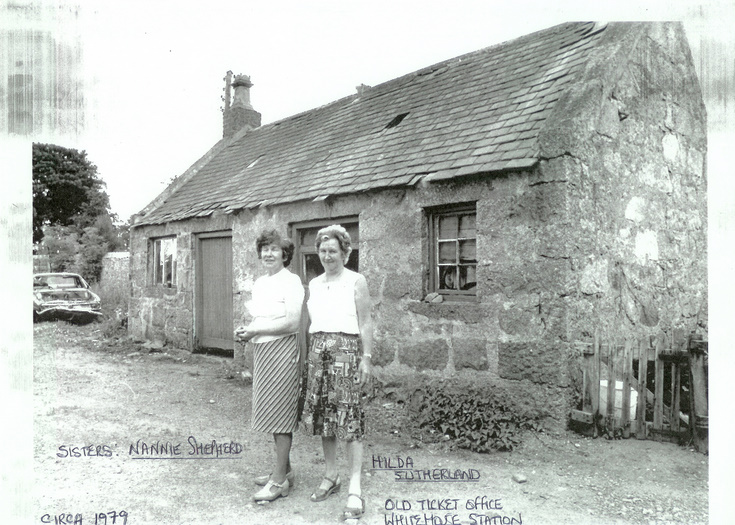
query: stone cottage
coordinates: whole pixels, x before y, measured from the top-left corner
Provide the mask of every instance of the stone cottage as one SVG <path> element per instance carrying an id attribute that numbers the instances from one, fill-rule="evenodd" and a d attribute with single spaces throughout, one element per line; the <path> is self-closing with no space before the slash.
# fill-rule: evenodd
<path id="1" fill-rule="evenodd" d="M 380 374 L 465 375 L 542 400 L 560 422 L 568 411 L 576 362 L 575 343 L 590 341 L 596 329 L 617 338 L 646 335 L 659 330 L 707 331 L 706 117 L 701 92 L 681 23 L 566 23 L 437 64 L 376 86 L 360 86 L 356 93 L 315 109 L 263 126 L 249 99 L 250 79 L 227 76 L 223 139 L 134 218 L 131 234 L 132 293 L 129 320 L 130 332 L 141 338 L 163 338 L 181 347 L 234 349 L 232 331 L 242 317 L 259 269 L 253 241 L 262 229 L 275 227 L 291 236 L 297 247 L 292 268 L 306 282 L 320 270 L 313 242 L 318 227 L 339 222 L 352 233 L 356 249 L 350 264 L 366 276 L 373 301 L 376 345 L 372 358 Z"/>

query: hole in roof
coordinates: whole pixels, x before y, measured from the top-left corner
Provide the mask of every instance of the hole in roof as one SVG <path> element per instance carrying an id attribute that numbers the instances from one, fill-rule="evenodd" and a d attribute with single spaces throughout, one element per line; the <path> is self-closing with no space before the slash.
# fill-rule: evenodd
<path id="1" fill-rule="evenodd" d="M 406 112 L 398 115 L 391 120 L 385 127 L 385 129 L 387 129 L 395 127 L 401 123 L 409 113 L 410 112 Z"/>
<path id="2" fill-rule="evenodd" d="M 448 66 L 446 65 L 435 65 L 424 69 L 417 72 L 416 75 L 420 77 L 430 75 L 435 73 L 440 74 L 447 70 Z"/>
<path id="3" fill-rule="evenodd" d="M 249 169 L 255 166 L 259 161 L 262 157 L 262 155 L 258 157 L 248 165 L 245 169 Z"/>

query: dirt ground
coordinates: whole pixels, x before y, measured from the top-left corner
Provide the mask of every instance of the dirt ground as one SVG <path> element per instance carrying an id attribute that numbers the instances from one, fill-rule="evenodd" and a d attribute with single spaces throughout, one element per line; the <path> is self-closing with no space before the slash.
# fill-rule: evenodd
<path id="1" fill-rule="evenodd" d="M 253 476 L 268 472 L 273 458 L 272 437 L 249 430 L 251 388 L 231 373 L 227 358 L 193 354 L 168 347 L 151 351 L 124 338 L 103 337 L 101 324 L 81 326 L 49 322 L 34 326 L 34 519 L 35 523 L 176 524 L 268 524 L 337 523 L 346 498 L 346 484 L 338 495 L 316 505 L 307 498 L 323 474 L 319 439 L 296 433 L 292 456 L 297 481 L 289 497 L 262 506 L 252 503 Z M 369 436 L 366 441 L 363 492 L 368 504 L 363 524 L 435 525 L 440 524 L 693 524 L 708 523 L 708 457 L 684 446 L 650 441 L 590 439 L 573 433 L 527 435 L 522 446 L 510 453 L 479 454 L 452 450 L 445 444 L 419 444 L 409 436 L 402 415 L 391 405 L 377 399 L 370 408 Z M 396 470 L 376 470 L 372 467 L 404 467 L 414 474 L 414 482 L 398 481 Z M 426 480 L 426 475 L 441 476 L 462 474 L 472 481 Z M 344 480 L 347 466 L 342 446 L 338 452 Z M 159 444 L 157 454 L 144 447 Z M 213 440 L 221 447 L 211 450 Z M 195 448 L 192 443 L 211 446 Z"/>

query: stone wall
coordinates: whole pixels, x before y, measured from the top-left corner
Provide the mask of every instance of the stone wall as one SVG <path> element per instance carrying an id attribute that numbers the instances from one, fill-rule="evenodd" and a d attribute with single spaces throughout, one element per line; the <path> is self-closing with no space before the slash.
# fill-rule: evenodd
<path id="1" fill-rule="evenodd" d="M 246 308 L 254 280 L 261 274 L 253 242 L 262 229 L 276 227 L 285 233 L 286 225 L 331 217 L 359 216 L 360 238 L 360 271 L 366 276 L 374 306 L 375 344 L 373 359 L 386 381 L 397 381 L 404 376 L 422 373 L 432 377 L 446 377 L 461 374 L 501 383 L 505 380 L 528 382 L 528 392 L 539 391 L 539 403 L 548 398 L 545 388 L 567 386 L 566 370 L 560 366 L 559 332 L 565 330 L 559 306 L 545 300 L 555 296 L 569 265 L 539 255 L 539 236 L 549 228 L 546 222 L 557 213 L 553 199 L 563 199 L 563 195 L 549 186 L 539 185 L 536 171 L 458 183 L 429 184 L 416 189 L 387 191 L 331 199 L 323 202 L 290 205 L 244 212 L 211 222 L 191 221 L 135 230 L 133 297 L 129 326 L 138 337 L 163 338 L 190 349 L 192 345 L 194 272 L 189 267 L 195 247 L 192 231 L 216 230 L 231 226 L 233 238 L 233 286 L 235 326 L 247 315 Z M 424 209 L 432 206 L 477 201 L 478 277 L 477 301 L 426 303 L 428 266 L 428 219 Z M 178 285 L 174 290 L 144 285 L 146 238 L 172 234 L 178 235 Z M 531 344 L 542 339 L 555 342 L 540 352 L 541 346 Z M 249 361 L 238 345 L 236 361 Z"/>
<path id="2" fill-rule="evenodd" d="M 541 136 L 542 152 L 546 159 L 540 166 L 543 180 L 562 181 L 568 187 L 567 222 L 563 227 L 573 233 L 560 240 L 560 253 L 570 261 L 572 272 L 565 295 L 570 341 L 591 340 L 596 330 L 608 341 L 650 335 L 662 330 L 679 339 L 694 331 L 707 335 L 707 297 L 706 116 L 699 85 L 681 24 L 637 24 L 637 31 L 622 39 L 609 27 L 598 51 L 605 53 L 608 46 L 614 46 L 616 60 L 592 60 L 576 87 L 561 101 Z"/>
<path id="3" fill-rule="evenodd" d="M 102 269 L 98 291 L 102 302 L 103 310 L 109 315 L 113 316 L 119 322 L 123 324 L 128 315 L 130 296 L 130 252 L 109 252 L 102 258 Z"/>
<path id="4" fill-rule="evenodd" d="M 100 280 L 100 286 L 103 288 L 127 288 L 130 277 L 130 256 L 129 252 L 109 252 L 102 258 L 102 270 Z"/>

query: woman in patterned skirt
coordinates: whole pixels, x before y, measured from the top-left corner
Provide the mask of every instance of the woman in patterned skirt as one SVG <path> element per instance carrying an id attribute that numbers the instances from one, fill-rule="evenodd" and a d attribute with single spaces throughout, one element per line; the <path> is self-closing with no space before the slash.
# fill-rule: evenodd
<path id="1" fill-rule="evenodd" d="M 323 501 L 340 488 L 341 484 L 336 465 L 337 439 L 346 440 L 349 457 L 350 473 L 347 503 L 342 515 L 343 519 L 360 518 L 365 512 L 365 503 L 361 491 L 361 476 L 365 420 L 362 405 L 362 388 L 371 377 L 372 326 L 370 297 L 365 277 L 345 267 L 352 249 L 350 236 L 344 228 L 338 225 L 333 225 L 319 231 L 316 240 L 316 249 L 325 272 L 309 282 L 309 297 L 307 304 L 310 318 L 308 366 L 308 383 L 303 422 L 314 435 L 321 435 L 325 461 L 325 477 L 311 496 L 311 502 Z"/>
<path id="2" fill-rule="evenodd" d="M 252 424 L 253 430 L 273 433 L 276 451 L 276 463 L 271 474 L 256 478 L 254 483 L 265 486 L 254 495 L 255 501 L 270 501 L 287 496 L 293 481 L 293 474 L 290 463 L 292 432 L 296 429 L 298 417 L 298 400 L 300 391 L 299 351 L 297 335 L 299 328 L 304 296 L 304 288 L 299 277 L 286 269 L 292 258 L 294 251 L 294 244 L 274 230 L 263 232 L 256 240 L 256 249 L 266 274 L 255 281 L 250 309 L 253 319 L 248 325 L 239 327 L 234 334 L 240 341 L 249 341 L 252 346 L 254 359 L 253 379 Z"/>

